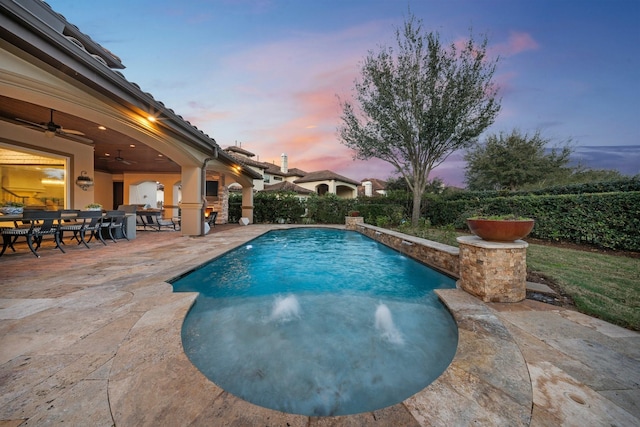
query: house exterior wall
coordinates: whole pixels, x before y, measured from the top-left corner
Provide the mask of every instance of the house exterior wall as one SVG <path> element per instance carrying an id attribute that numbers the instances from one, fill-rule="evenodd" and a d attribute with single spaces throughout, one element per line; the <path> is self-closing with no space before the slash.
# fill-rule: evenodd
<path id="1" fill-rule="evenodd" d="M 105 209 L 111 209 L 113 201 L 113 186 L 114 180 L 112 174 L 101 172 L 96 171 L 93 176 L 94 180 L 94 198 L 93 202 L 101 204 Z"/>
<path id="2" fill-rule="evenodd" d="M 300 183 L 295 184 L 307 189 L 317 193 L 318 186 L 323 185 L 327 185 L 328 189 L 328 193 L 335 194 L 339 197 L 344 198 L 353 198 L 357 197 L 357 187 L 354 185 L 338 182 L 335 180 L 324 180 L 320 181 L 315 181 Z"/>

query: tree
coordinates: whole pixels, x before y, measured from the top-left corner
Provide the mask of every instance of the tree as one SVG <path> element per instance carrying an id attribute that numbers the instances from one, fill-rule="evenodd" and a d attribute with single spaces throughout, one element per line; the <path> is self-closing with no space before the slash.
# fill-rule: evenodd
<path id="1" fill-rule="evenodd" d="M 394 177 L 387 179 L 385 187 L 387 191 L 392 191 L 396 190 L 408 192 L 411 192 L 406 180 L 402 177 Z M 429 181 L 425 187 L 425 193 L 436 194 L 442 193 L 445 187 L 444 181 L 440 177 L 435 177 Z"/>
<path id="2" fill-rule="evenodd" d="M 360 81 L 355 81 L 355 101 L 341 102 L 342 122 L 338 130 L 341 143 L 354 150 L 354 158 L 361 159 L 379 158 L 393 165 L 405 180 L 413 195 L 412 224 L 417 225 L 420 215 L 421 198 L 427 185 L 430 172 L 453 152 L 476 142 L 477 137 L 492 123 L 500 108 L 496 95 L 497 91 L 491 80 L 498 60 L 491 61 L 486 58 L 487 39 L 477 46 L 471 35 L 460 50 L 454 43 L 447 48 L 442 44 L 438 33 L 423 33 L 422 22 L 411 15 L 402 29 L 396 30 L 397 53 L 391 48 L 383 48 L 377 53 L 370 51 L 362 66 Z"/>
<path id="3" fill-rule="evenodd" d="M 552 148 L 550 152 L 545 152 L 550 140 L 544 139 L 538 131 L 531 137 L 515 129 L 509 134 L 489 135 L 484 143 L 475 146 L 467 150 L 464 158 L 467 163 L 465 170 L 465 179 L 469 190 L 496 190 L 507 189 L 512 191 L 543 182 L 555 182 L 563 180 L 572 173 L 572 169 L 567 166 L 572 150 L 569 145 Z"/>

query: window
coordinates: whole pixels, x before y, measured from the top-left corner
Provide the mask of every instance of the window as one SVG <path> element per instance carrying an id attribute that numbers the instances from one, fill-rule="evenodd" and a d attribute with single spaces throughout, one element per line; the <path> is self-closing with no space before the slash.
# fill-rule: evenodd
<path id="1" fill-rule="evenodd" d="M 67 185 L 67 162 L 66 158 L 55 157 L 44 153 L 21 151 L 0 147 L 0 180 L 1 184 L 0 201 L 11 201 L 24 203 L 27 207 L 36 208 L 64 208 L 66 203 Z"/>
<path id="2" fill-rule="evenodd" d="M 218 195 L 218 181 L 206 181 L 206 196 L 211 197 L 217 197 Z"/>

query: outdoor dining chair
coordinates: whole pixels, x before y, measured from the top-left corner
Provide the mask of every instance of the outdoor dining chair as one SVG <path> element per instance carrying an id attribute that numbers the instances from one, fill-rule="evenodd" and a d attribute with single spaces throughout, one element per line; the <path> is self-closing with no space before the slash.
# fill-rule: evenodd
<path id="1" fill-rule="evenodd" d="M 93 233 L 97 230 L 100 230 L 102 221 L 102 211 L 78 211 L 76 218 L 74 223 L 62 223 L 60 227 L 60 238 L 61 242 L 64 231 L 70 231 L 74 233 L 72 239 L 78 240 L 78 245 L 82 243 L 85 247 L 89 248 L 86 238 L 86 233 L 89 232 L 89 241 L 93 238 L 94 234 L 104 245 L 107 245 L 100 233 Z"/>
<path id="2" fill-rule="evenodd" d="M 208 221 L 208 222 L 211 228 L 215 227 L 218 213 L 217 211 L 213 211 L 209 214 Z"/>
<path id="3" fill-rule="evenodd" d="M 106 230 L 109 236 L 113 242 L 117 243 L 116 239 L 121 238 L 129 239 L 126 233 L 125 226 L 125 219 L 126 215 L 125 211 L 117 210 L 113 210 L 111 211 L 107 211 L 102 223 L 102 230 Z"/>
<path id="4" fill-rule="evenodd" d="M 36 257 L 40 258 L 40 255 L 36 252 L 40 247 L 44 236 L 48 235 L 52 235 L 56 244 L 56 248 L 60 249 L 61 252 L 65 253 L 60 241 L 60 234 L 59 230 L 61 215 L 61 211 L 29 211 L 25 210 L 23 213 L 22 226 L 17 225 L 15 228 L 6 228 L 2 230 L 3 242 L 3 247 L 0 256 L 2 256 L 8 247 L 12 245 L 17 237 L 23 236 L 26 238 L 28 246 L 31 251 Z"/>

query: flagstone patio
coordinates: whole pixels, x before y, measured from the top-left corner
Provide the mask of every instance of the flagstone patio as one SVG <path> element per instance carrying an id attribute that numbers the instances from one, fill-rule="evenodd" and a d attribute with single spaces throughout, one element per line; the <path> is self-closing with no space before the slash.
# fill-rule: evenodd
<path id="1" fill-rule="evenodd" d="M 44 243 L 39 260 L 21 246 L 0 258 L 0 427 L 55 424 L 103 426 L 157 425 L 258 426 L 309 426 L 554 425 L 640 425 L 640 334 L 576 312 L 534 301 L 486 304 L 460 290 L 443 290 L 438 293 L 458 322 L 460 337 L 457 354 L 448 370 L 427 388 L 399 404 L 373 412 L 341 417 L 310 417 L 283 413 L 255 406 L 225 392 L 203 376 L 188 360 L 181 347 L 180 332 L 183 319 L 195 298 L 195 294 L 175 293 L 166 281 L 269 230 L 288 226 L 217 226 L 209 236 L 193 238 L 185 237 L 176 232 L 139 232 L 135 241 L 92 245 L 92 250 L 67 243 L 65 255 Z"/>

